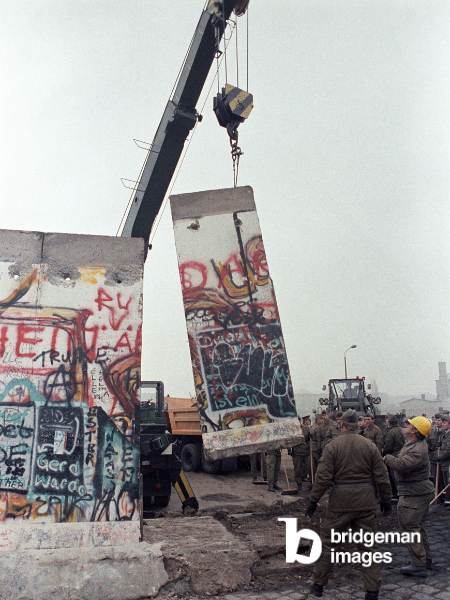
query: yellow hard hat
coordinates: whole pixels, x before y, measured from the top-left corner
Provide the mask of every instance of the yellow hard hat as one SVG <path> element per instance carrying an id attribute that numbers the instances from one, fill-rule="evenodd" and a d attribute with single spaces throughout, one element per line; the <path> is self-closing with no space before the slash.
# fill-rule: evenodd
<path id="1" fill-rule="evenodd" d="M 428 436 L 431 430 L 431 423 L 426 417 L 418 416 L 407 420 L 416 430 L 426 437 Z"/>

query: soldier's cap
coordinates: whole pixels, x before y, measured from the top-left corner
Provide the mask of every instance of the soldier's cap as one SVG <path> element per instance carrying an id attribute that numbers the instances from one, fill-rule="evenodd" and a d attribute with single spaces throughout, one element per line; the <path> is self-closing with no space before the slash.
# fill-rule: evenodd
<path id="1" fill-rule="evenodd" d="M 442 414 L 438 413 L 435 414 L 435 419 L 442 419 Z"/>
<path id="2" fill-rule="evenodd" d="M 369 411 L 365 414 L 365 417 L 368 417 L 373 419 L 374 418 L 373 414 Z"/>
<path id="3" fill-rule="evenodd" d="M 308 420 L 310 419 L 310 415 L 305 415 L 307 416 L 303 416 L 302 419 L 303 420 Z"/>
<path id="4" fill-rule="evenodd" d="M 396 424 L 398 423 L 397 418 L 395 415 L 388 413 L 386 416 L 386 418 L 390 424 Z"/>
<path id="5" fill-rule="evenodd" d="M 322 415 L 324 415 L 328 414 L 326 410 L 323 410 L 322 413 Z"/>
<path id="6" fill-rule="evenodd" d="M 358 417 L 358 421 L 364 421 L 364 416 L 361 415 Z M 343 420 L 343 415 L 342 418 Z"/>
<path id="7" fill-rule="evenodd" d="M 442 417 L 442 421 L 444 421 L 450 423 L 450 415 L 448 415 L 444 414 Z"/>
<path id="8" fill-rule="evenodd" d="M 349 409 L 343 413 L 342 417 L 342 421 L 349 423 L 358 423 L 358 415 L 356 411 L 351 409 Z"/>

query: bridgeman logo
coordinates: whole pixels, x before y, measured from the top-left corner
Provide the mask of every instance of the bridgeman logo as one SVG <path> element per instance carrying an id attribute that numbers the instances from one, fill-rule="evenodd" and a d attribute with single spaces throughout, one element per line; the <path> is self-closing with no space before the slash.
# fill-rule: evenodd
<path id="1" fill-rule="evenodd" d="M 321 555 L 322 551 L 322 542 L 318 534 L 312 530 L 308 529 L 302 529 L 297 532 L 297 518 L 278 518 L 278 521 L 284 521 L 286 524 L 286 562 L 289 563 L 299 562 L 301 564 L 311 564 L 317 561 Z M 310 551 L 309 556 L 297 553 L 301 539 L 311 540 L 312 544 Z"/>
<path id="2" fill-rule="evenodd" d="M 376 564 L 392 562 L 392 552 L 379 552 L 373 551 L 374 544 L 382 543 L 401 544 L 420 543 L 421 537 L 419 533 L 400 532 L 370 532 L 362 530 L 352 531 L 352 529 L 342 532 L 331 529 L 331 544 L 335 545 L 343 543 L 350 543 L 365 547 L 367 551 L 338 551 L 334 548 L 331 549 L 331 562 L 337 564 L 360 564 L 366 567 Z M 322 551 L 322 542 L 318 534 L 312 530 L 308 529 L 297 530 L 297 518 L 280 518 L 277 520 L 286 522 L 286 563 L 292 563 L 296 562 L 306 565 L 314 563 L 320 558 Z M 297 553 L 301 540 L 307 540 L 312 542 L 309 555 Z"/>

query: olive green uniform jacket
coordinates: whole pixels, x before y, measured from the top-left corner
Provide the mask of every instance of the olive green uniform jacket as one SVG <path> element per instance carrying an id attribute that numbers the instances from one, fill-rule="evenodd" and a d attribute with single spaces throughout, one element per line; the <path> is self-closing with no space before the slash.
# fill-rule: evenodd
<path id="1" fill-rule="evenodd" d="M 377 487 L 382 502 L 389 502 L 392 496 L 387 469 L 376 446 L 369 440 L 361 436 L 357 433 L 344 430 L 342 434 L 329 442 L 325 447 L 319 463 L 311 495 L 311 501 L 318 502 L 332 483 L 333 488 L 329 496 L 328 509 L 337 512 L 351 512 L 371 509 L 376 510 L 377 506 L 375 487 Z"/>
<path id="2" fill-rule="evenodd" d="M 310 430 L 310 437 L 312 445 L 312 451 L 320 454 L 320 425 L 316 423 L 313 423 Z"/>
<path id="3" fill-rule="evenodd" d="M 363 433 L 364 437 L 372 441 L 376 446 L 381 454 L 382 453 L 384 444 L 383 439 L 383 435 L 381 429 L 373 423 L 370 427 L 366 426 Z"/>
<path id="4" fill-rule="evenodd" d="M 442 443 L 444 436 L 444 431 L 442 427 L 438 429 L 434 426 L 433 426 L 429 435 L 427 439 L 427 443 L 429 448 L 430 458 L 431 463 L 436 464 L 435 457 L 442 455 L 439 451 L 439 443 Z"/>
<path id="5" fill-rule="evenodd" d="M 399 499 L 397 507 L 397 514 L 400 532 L 419 532 L 421 541 L 406 544 L 411 560 L 412 565 L 425 567 L 427 559 L 431 558 L 431 551 L 428 540 L 425 524 L 429 509 L 429 505 L 434 495 L 434 484 L 429 480 L 430 470 L 430 464 L 428 454 L 428 446 L 426 440 L 407 442 L 402 449 L 397 457 L 390 455 L 385 456 L 385 463 L 395 471 L 395 478 L 397 483 Z"/>
<path id="6" fill-rule="evenodd" d="M 387 466 L 394 469 L 397 483 L 399 496 L 419 496 L 429 494 L 434 492 L 434 487 L 430 479 L 430 464 L 428 454 L 428 446 L 426 440 L 421 440 L 413 442 L 407 442 L 402 449 L 397 457 L 390 455 L 385 456 L 385 462 Z"/>
<path id="7" fill-rule="evenodd" d="M 325 447 L 333 438 L 338 436 L 340 428 L 336 422 L 332 420 L 327 421 L 329 422 L 323 422 L 320 426 L 319 433 L 320 431 L 320 449 L 322 453 Z"/>
<path id="8" fill-rule="evenodd" d="M 399 426 L 394 426 L 387 429 L 384 439 L 383 456 L 389 455 L 397 456 L 403 447 L 405 442 L 404 434 Z"/>
<path id="9" fill-rule="evenodd" d="M 450 466 L 450 429 L 444 432 L 441 449 L 441 454 L 440 452 L 441 459 L 440 466 L 448 471 L 448 469 Z"/>
<path id="10" fill-rule="evenodd" d="M 301 424 L 301 428 L 304 439 L 301 443 L 291 448 L 291 455 L 309 456 L 310 452 L 310 431 L 308 425 Z"/>

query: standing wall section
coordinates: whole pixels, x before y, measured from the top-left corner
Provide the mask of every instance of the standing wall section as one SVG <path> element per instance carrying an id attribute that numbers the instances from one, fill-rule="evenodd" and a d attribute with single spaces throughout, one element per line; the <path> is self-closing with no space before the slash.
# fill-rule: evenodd
<path id="1" fill-rule="evenodd" d="M 249 186 L 179 195 L 170 198 L 190 350 L 205 454 L 210 459 L 249 454 L 265 449 L 288 447 L 298 443 L 302 435 L 297 417 L 289 369 L 274 290 L 270 276 L 252 190 Z"/>
<path id="2" fill-rule="evenodd" d="M 139 400 L 142 319 L 141 314 L 144 240 L 1 230 L 0 236 L 0 550 L 108 545 L 138 542 L 140 535 L 139 493 L 139 451 L 135 408 Z"/>

